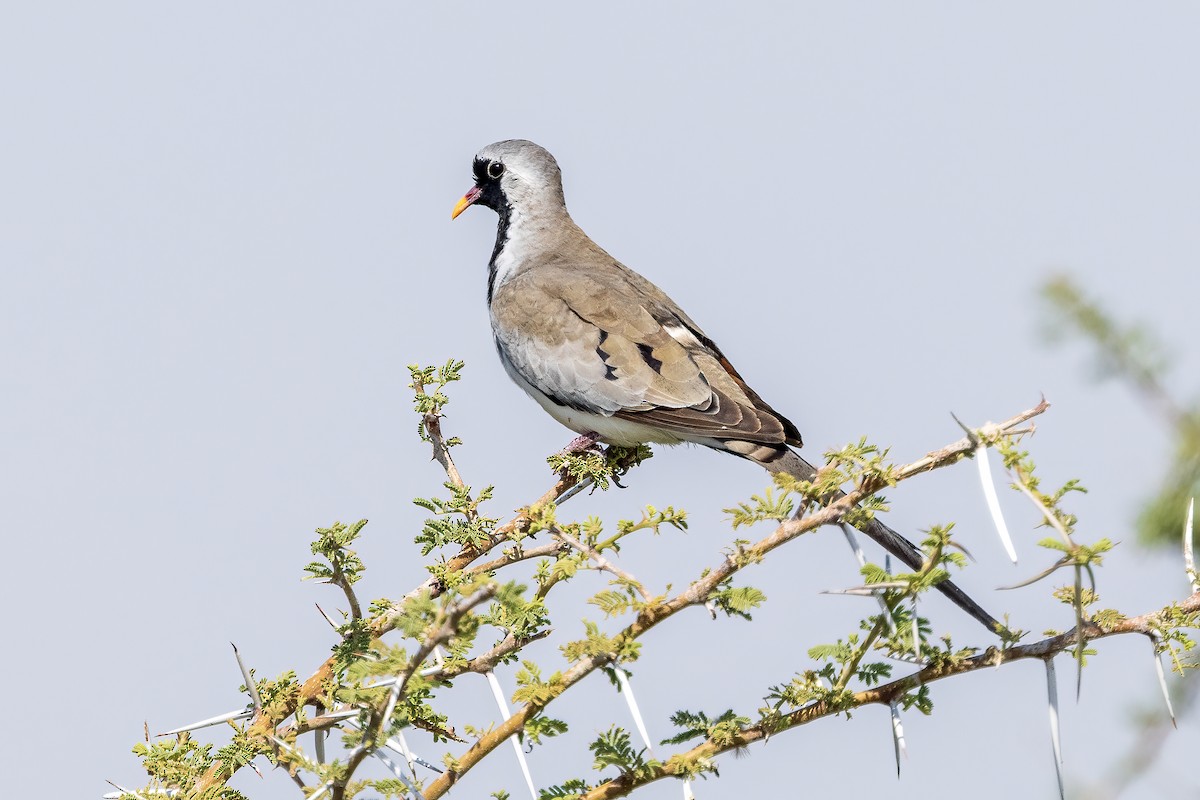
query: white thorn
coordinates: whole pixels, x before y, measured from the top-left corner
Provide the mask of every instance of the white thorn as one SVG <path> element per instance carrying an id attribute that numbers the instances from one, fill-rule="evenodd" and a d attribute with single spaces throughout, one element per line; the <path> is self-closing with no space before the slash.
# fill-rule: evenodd
<path id="1" fill-rule="evenodd" d="M 390 687 L 394 687 L 398 682 L 402 680 L 402 676 L 396 676 L 387 678 L 368 684 L 361 684 L 359 688 L 366 689 L 372 689 Z M 433 665 L 418 671 L 417 676 L 426 677 L 438 673 L 444 668 L 440 665 Z"/>
<path id="2" fill-rule="evenodd" d="M 975 452 L 975 459 L 978 467 L 981 484 L 989 511 L 998 534 L 1011 561 L 1017 564 L 1018 558 L 1004 518 L 1001 510 L 994 484 L 988 456 L 988 449 L 985 443 L 980 439 Z"/>
<path id="3" fill-rule="evenodd" d="M 397 764 L 393 761 L 381 750 L 375 750 L 372 754 L 386 765 L 388 768 L 413 794 L 417 800 L 424 800 L 422 793 L 418 790 L 416 786 L 403 772 Z"/>
<path id="4" fill-rule="evenodd" d="M 306 798 L 308 800 L 318 800 L 331 789 L 333 785 L 333 781 L 328 781 Z"/>
<path id="5" fill-rule="evenodd" d="M 156 735 L 160 737 L 178 734 L 216 725 L 234 720 L 243 719 L 248 719 L 253 716 L 254 711 L 241 709 L 228 712 L 203 720 L 185 725 Z"/>
<path id="6" fill-rule="evenodd" d="M 901 767 L 901 756 L 907 757 L 907 752 L 905 739 L 898 704 L 894 701 L 889 704 L 890 708 L 891 726 L 894 745 L 894 755 L 896 763 L 897 773 L 897 777 L 900 777 Z"/>
<path id="7" fill-rule="evenodd" d="M 576 495 L 593 484 L 593 480 L 589 477 L 582 480 L 574 486 L 561 494 L 555 501 L 556 505 L 560 505 Z"/>
<path id="8" fill-rule="evenodd" d="M 443 769 L 425 760 L 407 748 L 407 744 L 399 741 L 395 738 L 389 738 L 384 742 L 384 746 L 403 756 L 407 759 L 411 758 L 412 762 L 428 769 L 438 774 L 444 774 Z M 362 730 L 361 726 L 356 722 L 348 720 L 347 724 L 357 729 Z"/>
<path id="9" fill-rule="evenodd" d="M 285 741 L 274 735 L 270 735 L 270 737 L 274 742 L 274 743 L 293 754 L 298 754 L 297 750 Z"/>
<path id="10" fill-rule="evenodd" d="M 414 755 L 410 749 L 402 731 L 398 731 L 396 738 L 400 746 L 410 771 L 415 778 L 416 776 L 414 759 Z"/>
<path id="11" fill-rule="evenodd" d="M 145 800 L 144 797 L 135 791 L 126 788 L 110 780 L 106 780 L 107 783 L 117 789 L 121 793 L 114 796 L 118 798 L 124 795 L 130 795 L 139 800 Z M 111 797 L 106 793 L 105 798 Z"/>
<path id="12" fill-rule="evenodd" d="M 861 569 L 866 566 L 865 554 L 851 528 L 846 523 L 839 523 L 844 535 Z M 889 633 L 894 633 L 895 627 L 891 612 L 884 597 L 878 593 L 874 593 L 882 615 L 887 625 Z M 885 557 L 885 563 L 887 571 L 890 575 L 890 558 Z"/>
<path id="13" fill-rule="evenodd" d="M 1161 656 L 1158 650 L 1158 646 L 1161 640 L 1157 633 L 1152 632 L 1150 635 L 1154 665 L 1160 687 L 1167 710 L 1172 723 L 1173 727 L 1177 728 L 1176 720 L 1166 681 L 1164 669 L 1162 665 Z"/>
<path id="14" fill-rule="evenodd" d="M 386 732 L 390 724 L 391 718 L 399 699 L 403 685 L 403 681 L 398 678 L 393 681 L 387 704 L 380 723 L 380 732 Z"/>
<path id="15" fill-rule="evenodd" d="M 860 567 L 865 567 L 866 563 L 865 555 L 857 539 L 848 525 L 844 523 L 839 524 L 851 549 Z"/>
<path id="16" fill-rule="evenodd" d="M 878 596 L 884 594 L 889 590 L 894 589 L 907 589 L 909 585 L 907 582 L 899 581 L 893 581 L 852 587 L 844 589 L 830 590 L 821 590 L 820 594 L 855 596 Z"/>
<path id="17" fill-rule="evenodd" d="M 412 757 L 415 763 L 424 767 L 438 774 L 444 774 L 444 769 L 424 760 L 415 754 Z M 388 739 L 389 743 L 395 740 Z"/>
<path id="18" fill-rule="evenodd" d="M 510 739 L 531 796 L 532 800 L 538 800 L 539 796 L 534 784 L 518 737 L 515 733 Z M 505 720 L 509 718 L 511 714 L 498 681 L 490 669 L 485 674 L 490 686 L 497 705 Z"/>
<path id="19" fill-rule="evenodd" d="M 1062 771 L 1062 755 L 1059 720 L 1057 685 L 1055 668 L 1053 658 L 1049 658 L 1044 661 L 1046 669 L 1050 727 L 1055 770 L 1060 800 L 1065 800 Z"/>
<path id="20" fill-rule="evenodd" d="M 317 763 L 322 764 L 326 763 L 326 748 L 325 748 L 327 732 L 325 729 L 314 730 L 314 747 Z"/>
<path id="21" fill-rule="evenodd" d="M 330 626 L 336 631 L 338 626 L 324 611 L 319 604 L 314 604 L 321 615 Z"/>
<path id="22" fill-rule="evenodd" d="M 618 680 L 621 692 L 624 697 L 636 727 L 649 753 L 654 756 L 653 747 L 631 686 L 626 671 L 618 665 L 614 665 L 613 669 Z"/>
<path id="23" fill-rule="evenodd" d="M 243 677 L 248 692 L 252 700 L 255 713 L 261 712 L 262 705 L 256 684 L 252 678 L 251 674 L 242 659 L 239 651 L 236 645 L 231 642 L 231 646 Z"/>
<path id="24" fill-rule="evenodd" d="M 335 720 L 346 719 L 358 716 L 360 712 L 359 708 L 350 707 L 337 711 L 327 712 L 313 719 Z"/>
<path id="25" fill-rule="evenodd" d="M 1200 577 L 1197 572 L 1194 557 L 1194 519 L 1195 497 L 1191 497 L 1189 501 L 1183 533 L 1183 548 L 1186 574 L 1194 592 L 1200 591 Z"/>
<path id="26" fill-rule="evenodd" d="M 619 683 L 621 692 L 625 699 L 636 727 L 651 757 L 655 756 L 654 749 L 637 702 L 627 673 L 621 666 L 614 664 L 613 668 Z M 694 795 L 691 788 L 691 780 L 683 779 L 683 795 L 686 800 L 694 800 Z"/>

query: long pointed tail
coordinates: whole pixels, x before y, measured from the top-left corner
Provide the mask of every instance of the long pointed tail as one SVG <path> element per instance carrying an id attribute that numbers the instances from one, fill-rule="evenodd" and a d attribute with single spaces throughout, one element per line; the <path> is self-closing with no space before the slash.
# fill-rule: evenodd
<path id="1" fill-rule="evenodd" d="M 925 556 L 918 547 L 894 530 L 876 519 L 872 520 L 858 529 L 912 569 L 921 569 Z M 996 620 L 955 584 L 947 579 L 937 584 L 936 588 L 964 611 L 995 634 L 1005 629 L 1003 624 Z M 817 470 L 800 456 L 789 449 L 785 450 L 772 460 L 760 460 L 752 455 L 743 456 L 759 463 L 771 473 L 783 472 L 802 480 L 812 480 Z"/>

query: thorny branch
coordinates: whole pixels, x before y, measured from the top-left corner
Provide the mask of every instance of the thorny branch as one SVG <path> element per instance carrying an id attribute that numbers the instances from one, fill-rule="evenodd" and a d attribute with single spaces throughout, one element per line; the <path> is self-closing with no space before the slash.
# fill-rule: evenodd
<path id="1" fill-rule="evenodd" d="M 741 550 L 738 558 L 726 557 L 678 595 L 666 600 L 647 600 L 633 621 L 615 637 L 618 644 L 636 640 L 656 625 L 687 608 L 704 604 L 720 585 L 747 564 L 757 562 L 767 554 L 804 533 L 839 521 L 861 501 L 885 487 L 883 478 L 868 478 L 826 507 L 784 521 L 771 534 Z M 519 546 L 498 559 L 473 567 L 474 562 L 496 547 L 524 533 L 542 510 L 578 483 L 571 475 L 560 474 L 554 486 L 478 546 L 465 546 L 444 565 L 450 571 L 484 572 L 533 557 L 552 554 L 561 544 L 522 550 Z M 1074 640 L 1074 631 L 1042 642 L 1004 651 L 990 650 L 950 672 L 934 674 L 931 667 L 907 678 L 855 695 L 856 703 L 889 702 L 919 682 L 928 682 L 996 662 L 1053 654 Z M 455 763 L 455 767 L 431 782 L 422 794 L 429 800 L 441 797 L 468 771 L 523 727 L 532 717 L 552 702 L 554 698 L 522 704 L 510 717 L 481 736 Z M 301 705 L 311 704 L 324 693 L 335 663 L 330 658 L 302 684 L 296 698 L 269 713 L 259 711 L 246 729 L 252 737 L 268 738 Z M 949 466 L 974 452 L 975 444 L 968 436 L 890 472 L 892 482 L 899 482 L 932 470 Z M 612 662 L 615 654 L 600 654 L 582 658 L 563 673 L 555 698 L 596 670 Z M 520 640 L 511 636 L 469 663 L 460 672 L 485 670 L 508 654 L 517 651 L 534 639 Z M 1049 406 L 1044 401 L 1002 423 L 986 426 L 977 432 L 988 439 L 1011 434 Z M 463 486 L 436 421 L 424 420 L 435 454 L 453 484 Z M 233 769 L 215 763 L 194 787 L 197 794 L 229 779 Z M 367 623 L 372 638 L 392 631 L 401 603 Z M 833 712 L 829 709 L 807 708 L 794 712 L 794 726 Z M 610 787 L 594 797 L 619 796 L 634 788 L 618 779 L 603 785 Z M 442 588 L 432 577 L 407 595 L 440 595 Z M 1130 621 L 1109 629 L 1089 631 L 1089 639 L 1125 632 Z M 328 716 L 310 719 L 302 728 L 308 730 L 337 723 Z M 746 744 L 762 737 L 751 728 L 745 732 Z M 587 552 L 579 542 L 566 542 Z M 616 572 L 624 580 L 631 578 Z"/>
<path id="2" fill-rule="evenodd" d="M 867 480 L 821 510 L 800 518 L 794 517 L 781 524 L 773 533 L 742 551 L 743 558 L 726 558 L 721 563 L 706 571 L 706 575 L 674 598 L 658 603 L 649 603 L 640 610 L 635 620 L 615 637 L 618 642 L 637 639 L 664 620 L 691 606 L 703 605 L 720 584 L 740 570 L 745 564 L 754 563 L 773 550 L 807 532 L 828 524 L 833 524 L 865 498 L 885 487 L 882 481 Z M 435 800 L 445 794 L 456 781 L 511 736 L 520 731 L 528 720 L 552 702 L 553 698 L 540 704 L 529 702 L 517 709 L 508 719 L 485 734 L 457 760 L 458 770 L 445 772 L 431 783 L 423 794 L 429 800 Z M 963 438 L 893 471 L 893 478 L 898 482 L 926 472 L 953 464 L 974 451 L 975 446 L 969 438 Z M 562 675 L 557 697 L 595 670 L 613 661 L 612 655 L 594 655 L 580 660 Z M 1044 398 L 1039 404 L 1002 423 L 985 426 L 979 433 L 992 437 L 1006 434 L 1028 420 L 1044 412 L 1049 407 Z"/>
<path id="3" fill-rule="evenodd" d="M 599 785 L 583 795 L 581 800 L 607 800 L 627 795 L 635 789 L 650 782 L 680 774 L 680 767 L 764 740 L 769 736 L 842 712 L 845 708 L 818 701 L 786 714 L 781 720 L 772 720 L 770 725 L 762 724 L 743 727 L 735 736 L 719 745 L 709 739 L 659 766 L 648 768 L 643 776 L 636 777 L 627 773 Z M 941 663 L 928 666 L 916 672 L 888 683 L 856 692 L 849 704 L 852 708 L 872 704 L 887 705 L 898 700 L 908 692 L 930 683 L 985 668 L 1025 659 L 1049 659 L 1075 645 L 1079 632 L 1072 630 L 1037 642 L 1003 649 L 991 647 L 984 652 L 955 663 Z M 1200 612 L 1200 591 L 1183 601 L 1153 612 L 1130 618 L 1105 626 L 1085 621 L 1085 637 L 1090 640 L 1125 634 L 1149 635 L 1159 628 L 1164 615 L 1174 610 L 1186 613 Z"/>

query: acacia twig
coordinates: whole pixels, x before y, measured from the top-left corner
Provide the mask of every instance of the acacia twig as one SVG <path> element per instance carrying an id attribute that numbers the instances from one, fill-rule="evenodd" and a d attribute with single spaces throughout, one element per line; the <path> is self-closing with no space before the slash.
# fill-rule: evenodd
<path id="1" fill-rule="evenodd" d="M 732 750 L 737 750 L 789 729 L 844 712 L 846 706 L 818 701 L 764 724 L 746 726 L 733 736 L 724 735 L 720 744 L 708 740 L 660 764 L 646 767 L 636 774 L 625 773 L 601 784 L 582 795 L 580 800 L 609 800 L 627 795 L 636 788 L 663 778 L 681 775 L 683 768 Z M 1034 643 L 1002 649 L 991 646 L 984 652 L 957 662 L 933 664 L 902 678 L 854 693 L 848 705 L 854 708 L 872 704 L 890 704 L 922 685 L 978 670 L 1025 659 L 1046 660 L 1076 644 L 1077 632 L 1072 630 Z M 1086 639 L 1093 640 L 1126 634 L 1148 634 L 1160 625 L 1160 617 L 1175 608 L 1185 613 L 1200 612 L 1200 591 L 1180 602 L 1159 610 L 1104 626 L 1091 622 L 1086 623 Z"/>
<path id="2" fill-rule="evenodd" d="M 333 800 L 343 800 L 346 788 L 356 769 L 376 748 L 381 737 L 386 738 L 386 731 L 395 707 L 409 681 L 433 650 L 457 635 L 459 625 L 463 617 L 475 607 L 493 597 L 499 587 L 492 583 L 481 588 L 469 596 L 454 604 L 443 613 L 441 620 L 435 629 L 426 636 L 422 644 L 410 659 L 405 669 L 394 685 L 385 709 L 372 730 L 364 730 L 361 744 L 350 754 L 344 774 L 333 782 L 332 793 Z"/>
<path id="3" fill-rule="evenodd" d="M 460 489 L 466 486 L 454 462 L 450 452 L 450 448 L 441 430 L 439 409 L 423 413 L 421 423 L 432 446 L 433 457 L 443 468 L 451 482 Z M 418 396 L 425 395 L 425 387 L 424 382 L 414 374 L 411 387 Z"/>
<path id="4" fill-rule="evenodd" d="M 598 570 L 606 571 L 615 576 L 628 585 L 636 589 L 647 603 L 652 602 L 652 598 L 644 585 L 631 574 L 614 564 L 595 549 L 580 541 L 556 525 L 551 531 L 552 535 L 562 540 L 583 554 L 597 565 Z"/>

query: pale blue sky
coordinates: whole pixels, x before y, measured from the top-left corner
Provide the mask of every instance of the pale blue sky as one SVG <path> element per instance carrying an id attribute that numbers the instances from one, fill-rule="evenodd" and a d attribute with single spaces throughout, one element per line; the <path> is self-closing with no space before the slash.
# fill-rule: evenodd
<path id="1" fill-rule="evenodd" d="M 442 478 L 413 433 L 405 363 L 467 360 L 447 421 L 469 482 L 497 482 L 497 516 L 538 496 L 550 480 L 542 458 L 571 438 L 505 379 L 492 350 L 483 296 L 495 216 L 479 208 L 450 223 L 476 149 L 498 138 L 530 137 L 559 156 L 572 214 L 605 248 L 664 287 L 719 343 L 757 390 L 801 427 L 810 457 L 865 433 L 907 461 L 960 435 L 948 412 L 976 425 L 1051 400 L 1031 447 L 1051 482 L 1077 476 L 1094 491 L 1073 501 L 1084 537 L 1132 541 L 1131 520 L 1171 452 L 1162 430 L 1124 389 L 1089 383 L 1079 349 L 1048 351 L 1037 336 L 1036 286 L 1062 268 L 1127 315 L 1151 321 L 1176 348 L 1175 389 L 1195 393 L 1200 191 L 1197 7 L 1188 3 L 830 4 L 607 4 L 595 11 L 541 4 L 37 2 L 0 10 L 0 343 L 0 503 L 8 531 L 5 746 L 8 797 L 91 797 L 140 779 L 129 749 L 142 735 L 242 705 L 230 640 L 263 675 L 316 667 L 332 640 L 312 605 L 338 606 L 335 590 L 299 582 L 313 527 L 367 516 L 363 596 L 401 595 L 424 575 L 411 538 L 423 515 L 409 499 L 437 492 Z M 1029 662 L 935 686 L 935 717 L 906 716 L 910 756 L 897 783 L 885 711 L 872 709 L 776 737 L 696 788 L 703 799 L 792 795 L 915 798 L 966 790 L 979 799 L 1053 795 L 1041 665 Z M 862 603 L 817 594 L 857 580 L 841 537 L 829 531 L 797 542 L 745 577 L 771 598 L 752 625 L 690 616 L 649 636 L 634 679 L 653 734 L 665 738 L 673 709 L 754 711 L 766 687 L 809 665 L 804 649 L 847 632 Z M 629 490 L 575 499 L 564 514 L 633 517 L 645 502 L 687 507 L 692 531 L 628 546 L 621 563 L 649 581 L 686 583 L 731 537 L 720 510 L 766 485 L 756 467 L 698 449 L 662 452 L 630 478 Z M 990 530 L 972 466 L 893 491 L 895 527 L 910 531 L 952 519 L 981 563 L 961 578 L 988 608 L 1033 631 L 1070 625 L 1070 609 L 1046 604 L 1044 589 L 993 593 L 1049 563 L 1035 548 L 1034 514 L 1017 495 L 1003 495 L 1025 561 L 1012 568 Z M 1146 641 L 1101 642 L 1079 704 L 1063 698 L 1068 780 L 1095 779 L 1128 747 L 1127 712 L 1156 698 Z M 600 675 L 563 707 L 574 734 L 531 754 L 532 774 L 543 785 L 588 772 L 584 741 L 628 716 Z M 1186 593 L 1179 561 L 1122 547 L 1097 576 L 1104 604 L 1139 613 Z M 1195 796 L 1195 722 L 1172 734 L 1160 769 L 1127 795 L 1138 799 Z M 462 798 L 523 789 L 508 751 L 455 790 Z M 484 681 L 461 681 L 454 720 L 484 726 L 496 717 Z M 298 796 L 281 773 L 236 780 L 255 800 Z M 934 628 L 974 642 L 975 626 L 937 600 Z M 555 625 L 567 637 L 584 611 L 564 609 Z M 558 658 L 550 643 L 530 653 L 551 670 Z M 678 785 L 662 783 L 644 797 L 678 797 Z"/>

